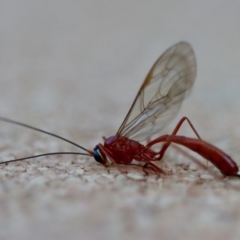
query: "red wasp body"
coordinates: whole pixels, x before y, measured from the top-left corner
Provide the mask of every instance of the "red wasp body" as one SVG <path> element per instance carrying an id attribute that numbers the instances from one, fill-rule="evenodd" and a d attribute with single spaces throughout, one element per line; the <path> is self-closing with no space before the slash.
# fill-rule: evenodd
<path id="1" fill-rule="evenodd" d="M 156 154 L 153 150 L 149 149 L 146 149 L 146 147 L 138 142 L 133 140 L 131 140 L 125 137 L 122 137 L 112 136 L 105 141 L 104 145 L 104 149 L 106 149 L 108 155 L 108 152 L 111 152 L 112 157 L 110 156 L 111 160 L 112 158 L 114 162 L 121 164 L 128 164 L 132 162 L 132 160 L 148 162 L 153 160 Z"/>
<path id="2" fill-rule="evenodd" d="M 170 48 L 158 59 L 150 70 L 141 87 L 126 117 L 115 135 L 108 138 L 104 139 L 104 145 L 99 144 L 91 151 L 71 141 L 52 133 L 15 121 L 6 118 L 0 117 L 0 120 L 22 126 L 59 138 L 72 144 L 83 150 L 85 152 L 62 152 L 48 153 L 1 162 L 0 164 L 23 160 L 36 157 L 58 154 L 73 154 L 93 156 L 96 161 L 106 166 L 110 164 L 129 164 L 134 160 L 145 163 L 150 166 L 156 171 L 163 173 L 165 172 L 152 162 L 161 160 L 171 143 L 179 144 L 197 153 L 208 160 L 220 170 L 223 175 L 228 176 L 240 176 L 238 173 L 239 169 L 236 163 L 226 153 L 214 146 L 202 140 L 201 138 L 188 118 L 184 117 L 179 121 L 172 134 L 160 136 L 144 145 L 141 142 L 160 132 L 174 117 L 178 111 L 185 97 L 191 89 L 195 81 L 196 75 L 196 60 L 194 52 L 190 44 L 183 42 L 179 42 Z M 184 121 L 186 120 L 197 137 L 196 139 L 177 135 L 177 133 Z M 163 143 L 163 146 L 157 151 L 151 147 L 159 143 Z"/>
<path id="3" fill-rule="evenodd" d="M 141 162 L 146 162 L 144 163 L 149 164 L 157 171 L 161 173 L 165 172 L 151 162 L 156 161 L 160 161 L 163 157 L 165 152 L 170 144 L 171 143 L 178 144 L 184 146 L 200 155 L 211 162 L 213 164 L 220 170 L 223 175 L 228 176 L 237 176 L 239 169 L 237 165 L 233 159 L 228 155 L 218 148 L 211 144 L 207 142 L 200 139 L 176 135 L 163 135 L 151 141 L 145 146 L 136 141 L 123 137 L 112 136 L 106 139 L 104 143 L 104 146 L 100 144 L 95 147 L 94 151 L 100 151 L 101 157 L 101 163 L 108 165 L 108 161 L 107 158 L 111 159 L 112 162 L 118 164 L 130 164 L 134 160 Z M 165 143 L 159 152 L 155 152 L 149 148 L 158 143 Z M 186 118 L 182 119 L 185 120 Z"/>

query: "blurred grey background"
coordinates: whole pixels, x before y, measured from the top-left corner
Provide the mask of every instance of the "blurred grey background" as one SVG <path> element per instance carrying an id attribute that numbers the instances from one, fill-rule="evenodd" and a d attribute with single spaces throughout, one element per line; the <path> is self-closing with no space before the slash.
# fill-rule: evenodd
<path id="1" fill-rule="evenodd" d="M 197 79 L 191 95 L 184 103 L 179 115 L 168 129 L 169 132 L 180 117 L 186 115 L 192 120 L 202 137 L 222 147 L 240 162 L 238 147 L 240 137 L 240 103 L 239 99 L 240 79 L 240 1 L 192 1 L 188 0 L 176 1 L 152 1 L 129 0 L 115 1 L 103 0 L 35 1 L 25 0 L 19 1 L 0 1 L 0 115 L 24 122 L 59 134 L 72 139 L 85 147 L 91 148 L 101 140 L 101 136 L 115 133 L 123 120 L 145 76 L 156 59 L 169 47 L 179 41 L 185 40 L 192 44 L 197 57 L 198 67 Z M 204 232 L 209 239 L 226 239 L 224 233 L 232 234 L 233 239 L 239 239 L 239 232 L 234 230 L 239 222 L 239 215 L 234 207 L 239 206 L 239 200 L 235 201 L 235 192 L 223 192 L 233 200 L 223 199 L 215 192 L 206 193 L 206 187 L 198 189 L 198 194 L 189 196 L 189 182 L 184 182 L 184 187 L 174 187 L 175 182 L 170 177 L 168 190 L 157 181 L 157 188 L 146 187 L 146 194 L 132 188 L 140 185 L 134 181 L 122 186 L 122 179 L 96 183 L 93 176 L 97 175 L 101 180 L 102 175 L 93 168 L 98 164 L 91 160 L 89 174 L 81 182 L 77 177 L 71 182 L 65 185 L 64 181 L 75 175 L 68 170 L 62 178 L 54 168 L 47 170 L 51 160 L 44 160 L 45 168 L 38 170 L 39 164 L 25 165 L 19 170 L 15 164 L 6 168 L 2 166 L 0 207 L 4 213 L 0 215 L 2 239 L 43 239 L 43 237 L 50 239 L 121 239 L 128 237 L 138 237 L 138 239 L 159 239 L 160 235 L 168 239 L 179 237 L 192 239 Z M 2 159 L 6 159 L 55 150 L 74 150 L 71 146 L 50 138 L 1 123 Z M 109 184 L 119 184 L 115 193 L 105 187 Z M 204 198 L 194 206 L 187 199 L 194 198 Z M 181 132 L 183 134 L 192 134 L 186 125 Z M 131 203 L 121 203 L 120 198 L 129 199 Z M 212 208 L 217 201 L 219 209 Z M 148 203 L 152 206 L 150 210 L 144 205 Z M 224 208 L 225 212 L 219 214 L 218 210 Z M 54 176 L 48 178 L 48 171 Z M 221 228 L 223 222 L 227 229 Z M 223 220 L 218 218 L 223 213 Z M 72 171 L 77 171 L 75 165 Z M 172 206 L 170 211 L 166 206 Z M 98 197 L 93 199 L 91 194 Z M 19 174 L 25 171 L 25 175 Z"/>
<path id="2" fill-rule="evenodd" d="M 45 119 L 45 114 L 55 122 L 58 121 L 68 128 L 78 122 L 75 128 L 82 128 L 81 123 L 71 119 L 78 119 L 87 114 L 87 120 L 90 116 L 93 124 L 107 126 L 112 125 L 114 130 L 119 126 L 129 107 L 140 85 L 153 63 L 166 48 L 179 41 L 184 40 L 191 43 L 196 52 L 198 64 L 198 77 L 190 100 L 186 101 L 182 114 L 188 114 L 188 105 L 195 106 L 196 113 L 191 114 L 190 118 L 194 118 L 207 114 L 217 114 L 223 118 L 229 112 L 240 108 L 237 100 L 239 85 L 239 65 L 240 61 L 239 46 L 239 1 L 213 1 L 209 2 L 199 1 L 102 1 L 22 1 L 0 1 L 0 29 L 1 33 L 0 48 L 0 114 L 24 121 L 35 121 L 39 123 L 50 120 Z"/>

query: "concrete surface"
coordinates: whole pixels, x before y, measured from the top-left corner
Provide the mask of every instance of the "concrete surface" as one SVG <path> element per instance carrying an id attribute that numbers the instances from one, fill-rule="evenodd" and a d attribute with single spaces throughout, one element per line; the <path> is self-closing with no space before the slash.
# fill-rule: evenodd
<path id="1" fill-rule="evenodd" d="M 191 119 L 201 136 L 230 154 L 240 164 L 239 150 L 240 130 L 240 103 L 239 99 L 240 79 L 240 1 L 124 1 L 91 0 L 85 1 L 31 1 L 27 0 L 17 1 L 0 1 L 0 115 L 30 124 L 66 137 L 90 149 L 100 142 L 103 135 L 108 136 L 115 133 L 123 120 L 146 74 L 159 55 L 170 46 L 178 41 L 185 40 L 191 43 L 196 53 L 198 64 L 198 76 L 190 97 L 185 101 L 179 114 L 174 121 L 165 131 L 169 133 L 180 118 L 185 115 Z M 204 239 L 240 239 L 240 179 L 222 178 L 221 174 L 209 163 L 197 157 L 208 169 L 204 169 L 171 147 L 163 161 L 159 165 L 169 174 L 163 177 L 152 173 L 145 177 L 141 167 L 133 166 L 124 167 L 125 174 L 113 167 L 108 170 L 90 158 L 73 156 L 54 156 L 5 165 L 0 165 L 0 239 L 77 239 Z M 73 146 L 42 134 L 5 123 L 0 123 L 0 158 L 3 160 L 51 151 L 77 151 Z M 179 133 L 194 136 L 186 124 Z"/>

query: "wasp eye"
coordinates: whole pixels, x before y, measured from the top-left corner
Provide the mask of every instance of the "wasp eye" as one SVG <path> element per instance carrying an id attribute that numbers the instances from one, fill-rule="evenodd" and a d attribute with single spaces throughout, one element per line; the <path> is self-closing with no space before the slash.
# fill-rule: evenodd
<path id="1" fill-rule="evenodd" d="M 95 160 L 100 163 L 103 164 L 103 160 L 99 152 L 99 148 L 98 145 L 96 145 L 93 150 L 94 155 L 93 155 Z"/>

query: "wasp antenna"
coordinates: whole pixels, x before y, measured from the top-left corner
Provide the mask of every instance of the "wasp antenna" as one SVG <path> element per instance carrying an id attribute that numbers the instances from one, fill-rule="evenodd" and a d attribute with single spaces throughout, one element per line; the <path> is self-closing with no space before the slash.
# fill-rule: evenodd
<path id="1" fill-rule="evenodd" d="M 73 142 L 67 139 L 60 136 L 46 131 L 29 125 L 16 121 L 3 117 L 0 117 L 0 121 L 1 121 L 14 124 L 20 126 L 34 130 L 40 132 L 47 134 L 62 140 L 67 142 L 87 152 L 89 153 L 87 155 L 93 156 L 93 152 Z"/>
<path id="2" fill-rule="evenodd" d="M 4 164 L 12 162 L 20 161 L 29 159 L 41 157 L 45 156 L 54 155 L 64 155 L 62 154 L 71 155 L 78 155 L 93 156 L 90 154 L 85 153 L 73 152 L 53 152 L 51 153 L 47 153 L 36 155 L 31 156 L 22 158 L 14 159 L 1 162 L 0 163 L 0 164 Z"/>

